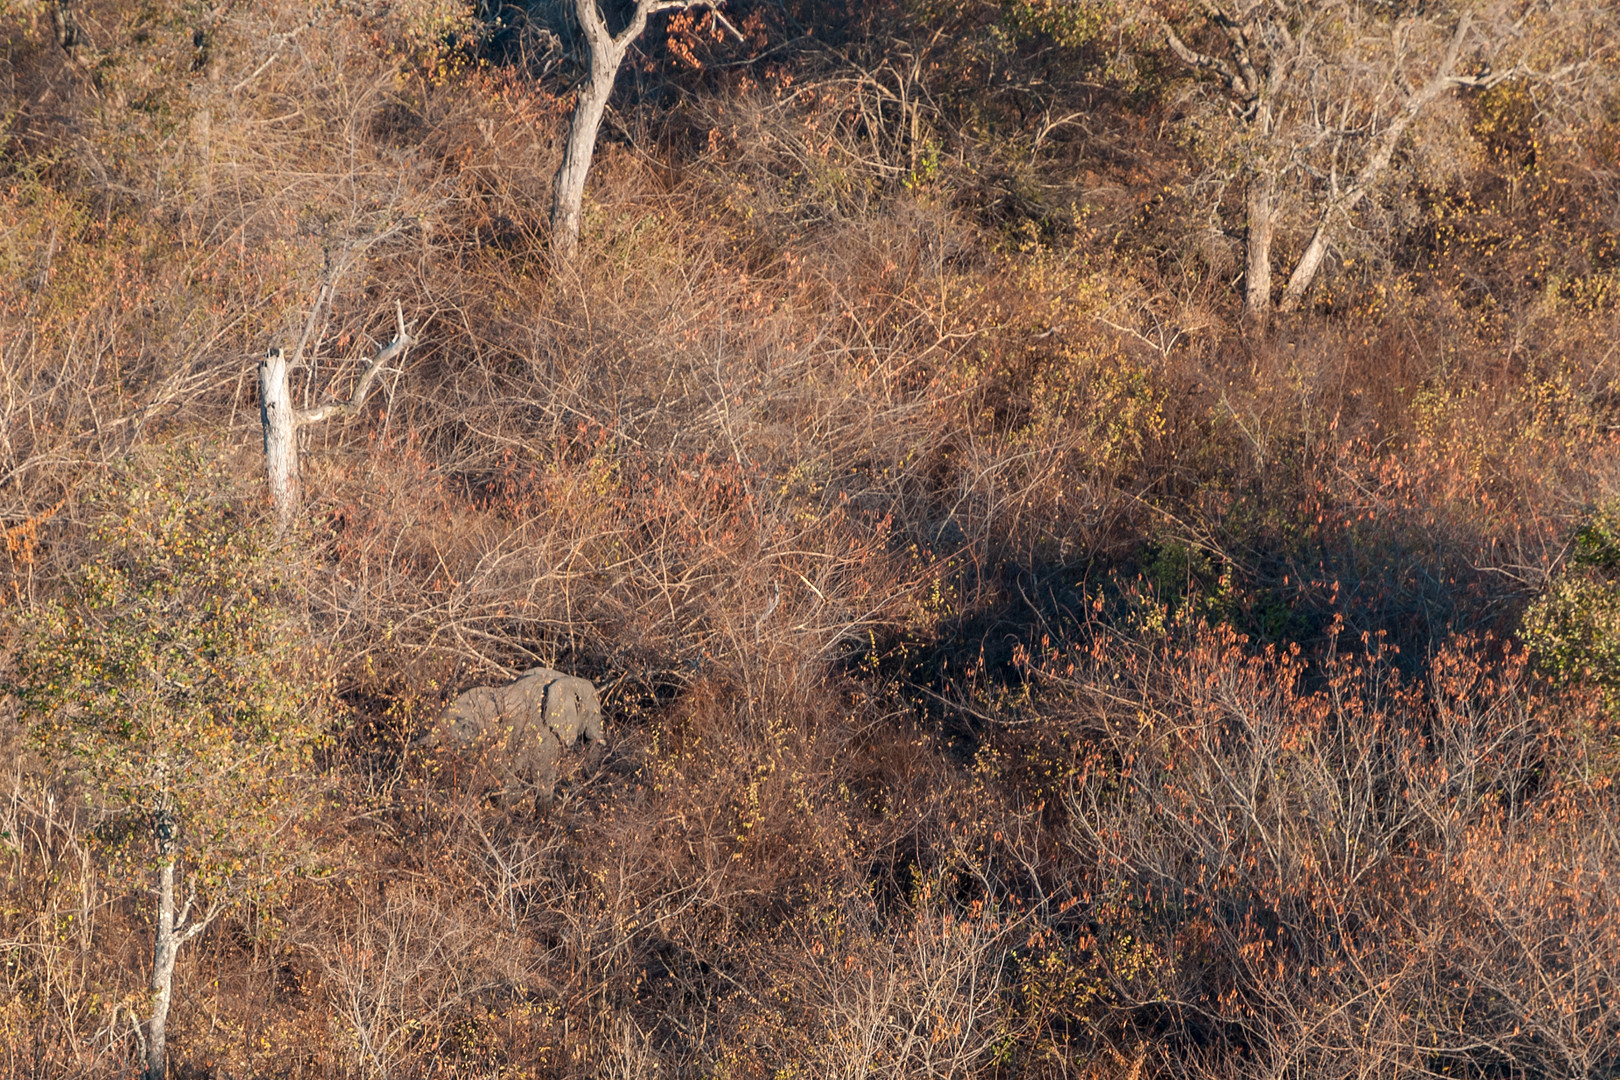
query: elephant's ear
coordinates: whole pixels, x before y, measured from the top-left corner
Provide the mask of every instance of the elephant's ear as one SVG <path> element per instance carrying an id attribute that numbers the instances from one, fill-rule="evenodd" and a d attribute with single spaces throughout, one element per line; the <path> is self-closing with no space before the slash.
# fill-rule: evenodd
<path id="1" fill-rule="evenodd" d="M 567 746 L 577 737 L 579 720 L 577 701 L 577 694 L 565 676 L 556 680 L 546 687 L 544 699 L 543 719 L 547 727 Z"/>

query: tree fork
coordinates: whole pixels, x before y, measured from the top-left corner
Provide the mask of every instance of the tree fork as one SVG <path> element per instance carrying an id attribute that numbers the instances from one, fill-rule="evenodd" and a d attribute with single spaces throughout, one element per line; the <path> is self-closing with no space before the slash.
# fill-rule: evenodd
<path id="1" fill-rule="evenodd" d="M 1297 311 L 1314 281 L 1327 252 L 1330 229 L 1337 214 L 1349 212 L 1358 204 L 1388 166 L 1403 135 L 1422 110 L 1452 85 L 1491 86 L 1510 76 L 1512 71 L 1480 77 L 1457 77 L 1455 71 L 1462 46 L 1471 26 L 1470 16 L 1466 12 L 1460 18 L 1435 76 L 1425 84 L 1410 93 L 1400 110 L 1381 134 L 1374 151 L 1356 175 L 1350 187 L 1329 200 L 1318 221 L 1308 245 L 1291 274 L 1279 306 L 1283 312 Z"/>
<path id="2" fill-rule="evenodd" d="M 167 1019 L 171 1007 L 174 967 L 180 948 L 203 931 L 214 921 L 221 909 L 215 906 L 199 917 L 188 919 L 194 902 L 190 896 L 177 914 L 175 907 L 175 877 L 177 857 L 174 817 L 166 812 L 161 812 L 153 818 L 152 829 L 162 861 L 159 872 L 158 903 L 158 922 L 154 939 L 154 955 L 151 979 L 152 1011 L 147 1024 L 143 1080 L 166 1080 L 166 1039 Z"/>
<path id="3" fill-rule="evenodd" d="M 718 10 L 721 0 L 637 0 L 628 23 L 617 35 L 611 32 L 596 0 L 572 0 L 573 11 L 586 40 L 588 55 L 588 76 L 580 86 L 570 124 L 563 159 L 554 178 L 551 218 L 553 252 L 562 263 L 571 263 L 577 255 L 582 221 L 583 193 L 594 153 L 597 136 L 619 69 L 631 45 L 643 33 L 652 14 L 705 8 L 739 43 L 745 38 Z"/>

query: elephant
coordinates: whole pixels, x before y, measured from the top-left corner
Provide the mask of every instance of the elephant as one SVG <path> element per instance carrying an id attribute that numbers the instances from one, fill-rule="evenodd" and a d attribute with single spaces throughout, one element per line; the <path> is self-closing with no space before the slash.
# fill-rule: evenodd
<path id="1" fill-rule="evenodd" d="M 593 683 L 542 666 L 525 671 L 516 681 L 504 686 L 476 686 L 460 694 L 445 707 L 433 724 L 410 744 L 424 749 L 445 746 L 477 753 L 496 781 L 501 801 L 507 803 L 531 791 L 542 805 L 551 801 L 561 755 L 582 740 L 589 744 L 605 744 L 600 703 Z"/>

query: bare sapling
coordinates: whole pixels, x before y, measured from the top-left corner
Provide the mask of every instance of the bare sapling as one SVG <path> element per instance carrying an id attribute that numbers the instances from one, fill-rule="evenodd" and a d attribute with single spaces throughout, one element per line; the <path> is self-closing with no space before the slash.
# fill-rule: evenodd
<path id="1" fill-rule="evenodd" d="M 298 359 L 297 353 L 291 362 L 280 348 L 273 349 L 260 363 L 258 369 L 266 472 L 276 516 L 278 533 L 284 534 L 295 518 L 300 499 L 297 438 L 300 428 L 333 418 L 355 416 L 364 405 L 380 372 L 390 363 L 402 357 L 415 342 L 408 333 L 401 306 L 396 300 L 397 336 L 370 360 L 349 399 L 300 410 L 293 405 L 288 376 Z"/>
<path id="2" fill-rule="evenodd" d="M 195 893 L 191 893 L 177 913 L 175 880 L 178 851 L 175 841 L 175 823 L 171 812 L 164 810 L 153 813 L 153 831 L 159 855 L 159 874 L 157 923 L 154 934 L 154 951 L 150 985 L 152 1004 L 147 1027 L 143 1080 L 164 1080 L 167 1060 L 167 1022 L 172 1002 L 173 972 L 180 948 L 208 928 L 224 908 L 218 902 L 194 915 Z"/>
<path id="3" fill-rule="evenodd" d="M 705 8 L 740 41 L 742 35 L 718 13 L 720 0 L 637 0 L 626 25 L 616 34 L 610 30 L 597 0 L 573 0 L 573 10 L 588 47 L 588 75 L 579 88 L 570 123 L 564 156 L 555 177 L 551 217 L 553 250 L 562 261 L 571 262 L 577 255 L 581 225 L 584 188 L 593 157 L 597 136 L 618 72 L 629 49 L 645 30 L 650 17 L 659 13 Z"/>

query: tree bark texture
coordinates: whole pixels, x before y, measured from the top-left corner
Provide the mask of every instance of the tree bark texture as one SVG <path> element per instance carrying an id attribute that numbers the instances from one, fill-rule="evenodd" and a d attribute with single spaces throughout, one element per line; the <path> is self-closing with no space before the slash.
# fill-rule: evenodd
<path id="1" fill-rule="evenodd" d="M 278 532 L 284 532 L 291 524 L 296 514 L 299 498 L 297 447 L 298 415 L 293 406 L 288 381 L 288 362 L 282 350 L 276 348 L 259 364 L 260 401 L 266 471 L 276 517 Z"/>
<path id="2" fill-rule="evenodd" d="M 1270 310 L 1272 282 L 1271 251 L 1275 219 L 1273 199 L 1275 178 L 1270 171 L 1257 171 L 1249 180 L 1246 193 L 1247 234 L 1245 248 L 1245 312 L 1251 318 L 1263 320 Z"/>
<path id="3" fill-rule="evenodd" d="M 1312 238 L 1297 263 L 1284 290 L 1284 294 L 1279 306 L 1283 312 L 1294 311 L 1300 306 L 1318 271 L 1326 254 L 1329 220 L 1326 212 L 1313 232 Z"/>
<path id="4" fill-rule="evenodd" d="M 148 1024 L 145 1069 L 142 1080 L 166 1080 L 166 1025 L 172 999 L 173 970 L 178 949 L 176 934 L 175 885 L 175 862 L 172 855 L 165 858 L 160 871 L 159 906 L 151 981 L 152 1011 Z"/>
<path id="5" fill-rule="evenodd" d="M 601 121 L 612 89 L 616 70 L 598 75 L 608 64 L 599 61 L 593 49 L 591 78 L 580 88 L 570 125 L 564 159 L 556 175 L 552 213 L 553 250 L 565 261 L 572 261 L 577 255 L 582 222 L 583 194 Z"/>
<path id="6" fill-rule="evenodd" d="M 563 160 L 555 176 L 551 217 L 553 251 L 562 262 L 571 262 L 578 253 L 584 189 L 592 161 L 597 135 L 619 70 L 631 44 L 644 32 L 651 14 L 707 8 L 739 42 L 743 36 L 719 15 L 721 0 L 637 0 L 626 25 L 616 34 L 611 32 L 596 0 L 572 0 L 573 12 L 587 43 L 589 76 L 580 87 L 571 119 Z"/>
<path id="7" fill-rule="evenodd" d="M 602 119 L 628 45 L 644 30 L 650 5 L 644 0 L 637 4 L 631 23 L 617 36 L 611 34 L 595 0 L 574 0 L 575 14 L 588 46 L 588 77 L 579 89 L 569 128 L 564 157 L 555 178 L 552 212 L 552 249 L 564 261 L 572 261 L 577 254 L 581 227 L 583 195 Z"/>

